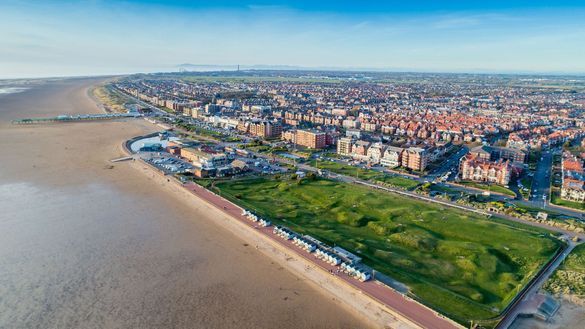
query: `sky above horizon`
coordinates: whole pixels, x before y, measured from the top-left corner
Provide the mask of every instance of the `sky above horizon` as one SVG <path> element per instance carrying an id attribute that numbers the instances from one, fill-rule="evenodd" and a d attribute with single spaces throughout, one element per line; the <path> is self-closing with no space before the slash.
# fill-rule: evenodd
<path id="1" fill-rule="evenodd" d="M 431 1 L 306 1 L 215 1 L 157 0 L 27 1 L 3 0 L 0 4 L 0 78 L 121 74 L 143 72 L 176 71 L 182 63 L 214 65 L 282 65 L 317 68 L 378 69 L 393 71 L 529 73 L 558 73 L 585 74 L 585 3 L 581 1 Z"/>

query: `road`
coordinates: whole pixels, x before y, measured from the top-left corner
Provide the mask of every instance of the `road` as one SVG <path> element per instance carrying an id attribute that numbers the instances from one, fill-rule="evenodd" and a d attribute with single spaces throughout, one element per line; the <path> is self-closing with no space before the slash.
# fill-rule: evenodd
<path id="1" fill-rule="evenodd" d="M 427 180 L 432 181 L 439 178 L 444 175 L 451 170 L 450 178 L 454 177 L 458 171 L 459 163 L 461 158 L 466 155 L 469 151 L 468 147 L 463 146 L 460 150 L 450 156 L 439 165 L 438 168 L 428 175 L 424 177 Z"/>
<path id="2" fill-rule="evenodd" d="M 530 200 L 535 206 L 542 207 L 546 207 L 548 201 L 548 197 L 550 190 L 550 181 L 552 168 L 553 154 L 550 150 L 546 150 L 542 152 L 541 157 L 538 162 L 536 170 L 533 177 L 532 186 L 532 190 L 530 196 Z"/>

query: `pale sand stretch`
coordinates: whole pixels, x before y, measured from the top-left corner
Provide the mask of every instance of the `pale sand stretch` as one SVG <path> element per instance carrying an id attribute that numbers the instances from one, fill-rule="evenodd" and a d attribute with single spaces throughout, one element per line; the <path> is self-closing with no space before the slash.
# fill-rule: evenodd
<path id="1" fill-rule="evenodd" d="M 98 79 L 68 80 L 38 86 L 18 94 L 1 96 L 0 101 L 0 277 L 0 328 L 90 329 L 113 328 L 159 329 L 164 328 L 321 328 L 364 328 L 371 325 L 350 313 L 321 289 L 316 289 L 301 277 L 288 271 L 215 224 L 208 211 L 193 211 L 192 202 L 182 202 L 176 195 L 154 184 L 133 168 L 121 162 L 111 168 L 109 160 L 122 155 L 119 145 L 130 137 L 160 130 L 143 120 L 59 124 L 24 127 L 11 125 L 10 120 L 26 117 L 49 116 L 71 113 L 96 113 L 100 110 L 86 96 L 86 86 L 98 83 Z"/>

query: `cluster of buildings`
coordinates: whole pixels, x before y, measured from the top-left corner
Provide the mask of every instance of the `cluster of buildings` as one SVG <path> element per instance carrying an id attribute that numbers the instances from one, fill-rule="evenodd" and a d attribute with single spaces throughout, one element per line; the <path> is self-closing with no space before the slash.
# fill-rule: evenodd
<path id="1" fill-rule="evenodd" d="M 561 198 L 567 200 L 577 202 L 585 202 L 585 173 L 582 159 L 568 152 L 564 152 L 562 160 L 562 175 Z"/>
<path id="2" fill-rule="evenodd" d="M 446 153 L 451 145 L 450 143 L 440 144 L 433 146 L 428 146 L 424 145 L 418 146 L 398 147 L 385 144 L 381 142 L 372 142 L 351 137 L 344 137 L 337 140 L 337 153 L 344 156 L 348 156 L 360 161 L 364 161 L 374 165 L 379 164 L 386 167 L 392 168 L 401 167 L 415 171 L 423 171 L 427 168 L 428 164 L 435 161 Z"/>
<path id="3" fill-rule="evenodd" d="M 533 149 L 537 150 L 561 145 L 565 142 L 585 137 L 585 126 L 582 121 L 578 121 L 575 125 L 571 127 L 564 125 L 559 125 L 554 127 L 550 126 L 540 126 L 528 129 L 519 130 L 509 134 L 506 144 L 506 147 L 525 151 Z"/>
<path id="4" fill-rule="evenodd" d="M 518 177 L 521 173 L 528 158 L 526 152 L 522 150 L 504 147 L 498 147 L 485 145 L 481 145 L 471 149 L 469 153 L 460 160 L 460 164 L 459 173 L 462 180 L 507 186 L 513 178 Z"/>
<path id="5" fill-rule="evenodd" d="M 585 95 L 567 90 L 553 90 L 533 85 L 527 79 L 514 84 L 498 82 L 499 77 L 435 76 L 430 81 L 421 77 L 420 82 L 396 83 L 381 82 L 385 73 L 371 73 L 371 77 L 360 76 L 348 78 L 346 73 L 330 73 L 326 75 L 338 75 L 337 83 L 321 82 L 259 81 L 203 81 L 184 79 L 160 79 L 155 76 L 126 79 L 114 84 L 119 90 L 180 115 L 188 116 L 212 125 L 261 139 L 280 140 L 308 149 L 322 149 L 336 144 L 337 153 L 357 160 L 391 168 L 401 167 L 414 171 L 421 172 L 444 155 L 452 145 L 467 143 L 471 145 L 486 145 L 500 139 L 505 142 L 505 147 L 482 146 L 460 161 L 461 179 L 506 185 L 527 159 L 527 154 L 534 149 L 546 148 L 585 136 Z M 293 76 L 298 73 L 281 73 Z"/>
<path id="6" fill-rule="evenodd" d="M 170 153 L 179 156 L 192 164 L 191 172 L 197 177 L 201 178 L 212 177 L 221 177 L 245 172 L 249 169 L 247 162 L 236 158 L 234 152 L 229 152 L 191 141 L 181 140 L 175 140 L 167 142 L 166 150 Z"/>
<path id="7" fill-rule="evenodd" d="M 480 142 L 499 134 L 509 134 L 507 148 L 523 149 L 536 148 L 558 144 L 583 134 L 583 101 L 580 95 L 566 91 L 552 92 L 548 89 L 514 87 L 506 84 L 452 81 L 462 77 L 436 77 L 431 85 L 424 83 L 377 83 L 372 80 L 363 79 L 358 83 L 310 83 L 277 81 L 239 82 L 199 82 L 176 79 L 129 79 L 115 84 L 119 89 L 155 105 L 220 126 L 236 129 L 243 133 L 262 138 L 278 138 L 290 131 L 284 138 L 290 141 L 295 140 L 295 130 L 316 130 L 330 133 L 332 139 L 331 144 L 335 143 L 335 132 L 357 130 L 376 136 L 388 136 L 404 140 L 405 144 L 421 144 Z"/>

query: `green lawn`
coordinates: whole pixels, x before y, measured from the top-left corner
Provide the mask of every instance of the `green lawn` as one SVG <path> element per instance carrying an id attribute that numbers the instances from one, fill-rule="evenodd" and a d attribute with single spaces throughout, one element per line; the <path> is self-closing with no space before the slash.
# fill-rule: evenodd
<path id="1" fill-rule="evenodd" d="M 487 191 L 504 194 L 507 195 L 514 197 L 517 195 L 511 190 L 502 186 L 496 185 L 490 184 L 492 185 L 488 185 L 475 182 L 465 181 L 463 181 L 459 184 L 463 185 L 476 188 Z"/>
<path id="2" fill-rule="evenodd" d="M 551 292 L 576 295 L 582 298 L 585 298 L 585 244 L 581 244 L 574 249 L 571 253 L 564 261 L 562 265 L 558 268 L 545 285 L 545 289 Z"/>
<path id="3" fill-rule="evenodd" d="M 355 177 L 365 180 L 381 183 L 401 188 L 411 190 L 418 186 L 419 182 L 413 179 L 388 174 L 374 170 L 369 169 L 365 169 L 358 167 L 339 163 L 331 161 L 315 161 L 310 163 L 320 169 L 324 169 L 332 172 L 348 176 Z"/>
<path id="4" fill-rule="evenodd" d="M 493 318 L 508 304 L 521 288 L 556 251 L 559 243 L 541 230 L 536 230 L 520 224 L 506 225 L 502 219 L 491 220 L 478 215 L 367 188 L 362 186 L 320 179 L 299 181 L 284 177 L 280 179 L 261 178 L 215 183 L 223 196 L 280 224 L 285 225 L 298 232 L 309 234 L 329 244 L 335 244 L 361 255 L 366 264 L 408 285 L 416 298 L 458 321 L 465 324 L 471 319 L 477 320 Z"/>
<path id="5" fill-rule="evenodd" d="M 552 191 L 551 196 L 551 203 L 555 204 L 556 205 L 567 207 L 579 210 L 585 210 L 585 203 L 576 202 L 567 200 L 561 199 L 560 195 L 560 191 L 557 189 Z"/>

